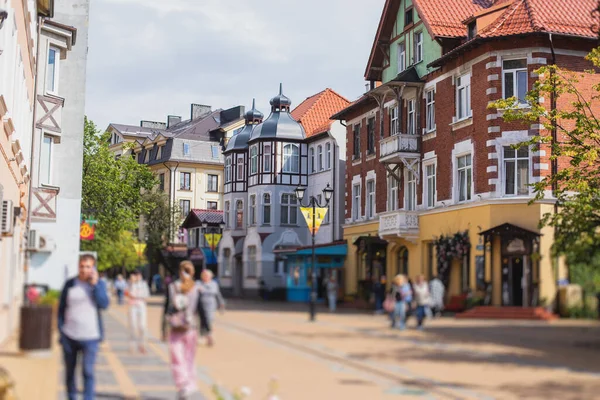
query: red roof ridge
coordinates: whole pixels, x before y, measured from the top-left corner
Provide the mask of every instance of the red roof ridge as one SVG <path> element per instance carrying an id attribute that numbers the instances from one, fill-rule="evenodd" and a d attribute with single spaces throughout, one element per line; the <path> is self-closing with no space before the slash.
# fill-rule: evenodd
<path id="1" fill-rule="evenodd" d="M 520 6 L 526 2 L 526 0 L 515 0 L 511 6 L 500 16 L 491 24 L 478 35 L 484 36 L 487 34 L 493 34 L 503 26 L 514 13 L 518 10 Z M 531 14 L 528 10 L 529 16 Z"/>
<path id="2" fill-rule="evenodd" d="M 302 124 L 306 132 L 307 138 L 316 133 L 322 133 L 316 131 L 322 128 L 332 115 L 348 105 L 350 101 L 329 87 L 307 98 L 294 109 L 291 113 L 292 117 Z"/>

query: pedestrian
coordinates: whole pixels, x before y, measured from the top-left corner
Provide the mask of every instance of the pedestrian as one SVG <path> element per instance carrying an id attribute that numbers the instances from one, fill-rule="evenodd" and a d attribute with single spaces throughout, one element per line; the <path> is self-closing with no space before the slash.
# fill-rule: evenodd
<path id="1" fill-rule="evenodd" d="M 338 285 L 335 276 L 332 274 L 329 279 L 326 286 L 328 300 L 329 304 L 329 308 L 330 312 L 335 312 L 336 310 L 338 290 Z"/>
<path id="2" fill-rule="evenodd" d="M 125 291 L 127 288 L 127 283 L 123 277 L 123 275 L 119 274 L 116 279 L 114 285 L 119 305 L 122 305 L 124 299 Z"/>
<path id="3" fill-rule="evenodd" d="M 412 301 L 412 292 L 405 276 L 401 274 L 395 276 L 393 282 L 393 286 L 391 290 L 395 298 L 396 303 L 394 310 L 391 314 L 391 327 L 400 329 L 401 330 L 405 329 L 406 318 L 409 305 Z"/>
<path id="4" fill-rule="evenodd" d="M 201 326 L 200 329 L 201 336 L 206 337 L 206 344 L 209 346 L 213 346 L 214 342 L 212 334 L 212 323 L 217 309 L 224 310 L 225 303 L 220 290 L 218 283 L 214 280 L 212 271 L 208 269 L 204 269 L 201 274 L 200 291 L 201 304 L 200 313 Z"/>
<path id="5" fill-rule="evenodd" d="M 144 280 L 140 271 L 136 270 L 131 275 L 131 281 L 128 289 L 129 319 L 130 349 L 133 353 L 136 344 L 139 351 L 143 354 L 146 352 L 145 345 L 145 341 L 147 326 L 147 315 L 146 300 L 149 296 L 149 288 L 147 282 Z"/>
<path id="6" fill-rule="evenodd" d="M 413 286 L 414 294 L 416 305 L 417 329 L 422 330 L 423 328 L 423 322 L 430 306 L 431 302 L 431 298 L 428 285 L 425 280 L 423 275 L 416 276 L 415 282 Z"/>
<path id="7" fill-rule="evenodd" d="M 430 288 L 431 302 L 434 316 L 441 316 L 444 309 L 444 304 L 445 288 L 443 283 L 438 276 L 434 276 L 429 284 Z"/>
<path id="8" fill-rule="evenodd" d="M 374 286 L 375 308 L 375 314 L 380 314 L 384 313 L 383 304 L 385 298 L 386 286 L 386 276 L 382 275 L 379 280 L 375 282 Z"/>
<path id="9" fill-rule="evenodd" d="M 159 294 L 162 293 L 162 278 L 160 274 L 158 273 L 156 273 L 153 277 L 153 284 L 155 289 L 155 293 Z"/>
<path id="10" fill-rule="evenodd" d="M 194 280 L 195 269 L 191 261 L 182 261 L 179 267 L 179 279 L 169 284 L 166 291 L 163 318 L 163 341 L 167 340 L 167 327 L 171 367 L 173 376 L 178 392 L 179 399 L 186 399 L 197 391 L 196 378 L 195 356 L 198 336 L 196 329 L 198 325 L 196 316 L 200 309 L 200 298 L 199 283 Z"/>
<path id="11" fill-rule="evenodd" d="M 79 353 L 83 354 L 82 366 L 84 385 L 84 400 L 93 400 L 95 395 L 95 388 L 94 369 L 99 343 L 103 338 L 103 328 L 101 312 L 109 306 L 109 300 L 104 282 L 100 281 L 96 269 L 96 259 L 92 254 L 80 255 L 78 276 L 67 280 L 61 293 L 58 311 L 58 327 L 63 353 L 65 368 L 65 383 L 69 400 L 75 400 L 77 396 L 77 390 L 75 382 L 75 371 Z"/>

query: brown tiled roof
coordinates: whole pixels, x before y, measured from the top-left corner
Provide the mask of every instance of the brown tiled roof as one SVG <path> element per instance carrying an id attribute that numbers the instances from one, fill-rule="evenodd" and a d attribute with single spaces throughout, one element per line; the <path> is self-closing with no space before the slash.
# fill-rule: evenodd
<path id="1" fill-rule="evenodd" d="M 315 134 L 321 133 L 328 129 L 331 124 L 330 117 L 346 107 L 351 103 L 348 100 L 331 89 L 328 88 L 306 99 L 295 108 L 291 113 L 292 117 L 302 124 L 306 132 L 306 136 L 309 137 Z"/>
<path id="2" fill-rule="evenodd" d="M 466 26 L 461 22 L 469 17 L 484 9 L 492 6 L 498 3 L 493 0 L 414 0 L 413 2 L 421 18 L 427 27 L 433 37 L 465 37 L 467 33 Z"/>

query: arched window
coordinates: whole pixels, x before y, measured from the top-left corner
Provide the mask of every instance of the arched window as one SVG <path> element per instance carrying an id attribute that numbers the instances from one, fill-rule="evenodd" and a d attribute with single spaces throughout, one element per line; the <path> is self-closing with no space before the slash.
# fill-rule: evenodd
<path id="1" fill-rule="evenodd" d="M 317 163 L 318 171 L 322 171 L 323 169 L 323 150 L 322 145 L 319 145 L 317 149 Z"/>
<path id="2" fill-rule="evenodd" d="M 228 228 L 230 227 L 230 202 L 228 201 L 225 202 L 224 213 L 224 219 L 225 227 Z"/>
<path id="3" fill-rule="evenodd" d="M 408 257 L 409 255 L 407 247 L 403 247 L 398 250 L 397 257 L 397 274 L 402 274 L 408 276 L 409 271 L 408 264 Z"/>
<path id="4" fill-rule="evenodd" d="M 251 149 L 251 169 L 250 173 L 255 175 L 258 171 L 258 150 L 257 146 L 253 146 Z"/>
<path id="5" fill-rule="evenodd" d="M 223 258 L 222 262 L 223 262 L 222 272 L 222 276 L 231 276 L 231 249 L 227 248 L 223 250 Z"/>
<path id="6" fill-rule="evenodd" d="M 310 173 L 315 173 L 316 169 L 315 168 L 315 151 L 314 147 L 311 147 L 310 150 L 310 155 L 311 169 Z"/>
<path id="7" fill-rule="evenodd" d="M 236 205 L 236 228 L 241 229 L 239 228 L 243 228 L 244 215 L 243 202 L 242 200 L 237 200 Z"/>
<path id="8" fill-rule="evenodd" d="M 332 165 L 332 160 L 331 143 L 328 142 L 326 145 L 326 167 L 327 169 L 331 169 Z"/>
<path id="9" fill-rule="evenodd" d="M 249 216 L 248 225 L 256 225 L 256 195 L 252 195 L 250 196 L 249 207 Z"/>
<path id="10" fill-rule="evenodd" d="M 271 223 L 271 196 L 268 192 L 263 195 L 263 224 L 266 225 L 270 225 Z"/>
<path id="11" fill-rule="evenodd" d="M 283 172 L 294 173 L 299 173 L 300 167 L 299 146 L 295 144 L 286 144 L 283 149 Z"/>
<path id="12" fill-rule="evenodd" d="M 226 160 L 225 173 L 225 178 L 226 182 L 230 182 L 231 180 L 231 156 L 228 156 Z"/>

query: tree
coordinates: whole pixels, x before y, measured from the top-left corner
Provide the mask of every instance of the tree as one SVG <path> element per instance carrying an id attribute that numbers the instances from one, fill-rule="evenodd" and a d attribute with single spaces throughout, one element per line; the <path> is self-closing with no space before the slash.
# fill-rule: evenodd
<path id="1" fill-rule="evenodd" d="M 600 254 L 600 112 L 600 81 L 593 71 L 575 72 L 564 70 L 555 65 L 547 65 L 535 72 L 540 76 L 527 96 L 530 107 L 521 108 L 515 98 L 495 102 L 490 108 L 504 109 L 504 121 L 522 121 L 530 123 L 539 123 L 552 135 L 542 134 L 533 137 L 518 146 L 531 145 L 535 149 L 543 148 L 550 151 L 550 159 L 555 165 L 560 164 L 560 168 L 555 168 L 539 182 L 533 185 L 536 196 L 533 201 L 544 199 L 547 189 L 552 189 L 556 202 L 555 212 L 545 214 L 540 222 L 540 226 L 550 226 L 555 228 L 553 251 L 554 255 L 566 255 L 570 264 L 585 264 L 599 266 Z M 600 68 L 600 48 L 593 51 L 586 57 L 596 68 Z"/>
<path id="2" fill-rule="evenodd" d="M 160 260 L 159 251 L 168 243 L 174 232 L 177 232 L 178 228 L 176 221 L 178 220 L 179 210 L 174 206 L 170 205 L 169 197 L 165 193 L 152 191 L 144 194 L 143 198 L 146 203 L 150 205 L 143 215 L 143 223 L 146 234 L 146 255 L 150 264 L 154 265 L 158 264 Z"/>

